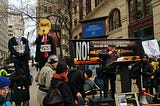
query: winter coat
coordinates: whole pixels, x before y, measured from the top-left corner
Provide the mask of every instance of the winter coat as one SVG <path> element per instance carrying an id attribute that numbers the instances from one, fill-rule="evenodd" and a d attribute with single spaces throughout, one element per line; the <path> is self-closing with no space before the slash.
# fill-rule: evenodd
<path id="1" fill-rule="evenodd" d="M 81 93 L 83 98 L 85 98 L 86 97 L 84 87 L 85 81 L 84 76 L 84 72 L 80 70 L 71 70 L 70 72 L 69 70 L 68 76 L 68 80 L 69 78 L 68 84 L 70 88 L 75 100 L 79 100 L 78 99 L 76 95 L 79 91 Z"/>
<path id="2" fill-rule="evenodd" d="M 40 86 L 44 87 L 44 89 L 48 90 L 50 86 L 50 84 L 52 77 L 55 72 L 54 68 L 51 64 L 47 63 L 46 63 L 39 73 L 38 78 L 38 83 L 40 88 Z M 42 106 L 43 106 L 43 102 L 42 104 L 43 100 L 43 99 L 46 94 L 47 93 L 43 91 L 39 89 L 38 88 L 37 99 L 38 103 Z"/>
<path id="3" fill-rule="evenodd" d="M 141 74 L 143 78 L 143 87 L 146 88 L 151 86 L 151 76 L 153 76 L 153 69 L 152 65 L 148 62 L 142 63 L 144 62 L 137 62 L 139 63 L 132 64 L 133 69 L 132 67 L 133 70 L 130 70 L 135 72 L 133 74 L 137 75 L 135 76 L 136 80 L 136 85 L 137 83 L 138 88 L 141 88 Z M 141 71 L 142 68 L 142 73 Z"/>
<path id="4" fill-rule="evenodd" d="M 11 102 L 8 100 L 4 100 L 0 95 L 0 106 L 12 106 Z"/>
<path id="5" fill-rule="evenodd" d="M 155 70 L 154 77 L 154 86 L 156 90 L 156 92 L 160 92 L 160 68 L 158 68 Z"/>
<path id="6" fill-rule="evenodd" d="M 43 36 L 38 36 L 35 42 L 36 46 L 36 49 L 35 60 L 38 64 L 39 62 L 39 68 L 41 69 L 45 64 L 47 60 L 47 58 L 44 58 L 44 52 L 41 52 L 41 45 L 44 45 Z M 49 36 L 47 36 L 47 40 L 46 44 L 50 44 L 51 46 L 51 51 L 47 52 L 50 57 L 51 54 L 55 54 L 56 56 L 56 45 L 52 38 Z"/>
<path id="7" fill-rule="evenodd" d="M 56 87 L 54 86 L 58 84 L 57 83 L 61 81 L 61 82 L 58 89 L 59 89 L 62 95 L 64 102 L 65 106 L 75 106 L 74 103 L 74 99 L 70 89 L 68 85 L 66 84 L 68 83 L 63 82 L 63 81 L 53 78 L 51 82 L 51 87 Z"/>
<path id="8" fill-rule="evenodd" d="M 110 53 L 109 55 L 109 51 L 107 48 L 106 50 L 102 50 L 98 55 L 98 56 L 102 61 L 102 68 L 103 72 L 105 72 L 110 73 L 108 72 L 113 73 L 117 72 L 116 71 L 116 65 L 109 65 L 113 62 L 116 61 L 119 56 L 120 55 L 116 52 L 118 51 L 114 51 L 111 57 Z"/>

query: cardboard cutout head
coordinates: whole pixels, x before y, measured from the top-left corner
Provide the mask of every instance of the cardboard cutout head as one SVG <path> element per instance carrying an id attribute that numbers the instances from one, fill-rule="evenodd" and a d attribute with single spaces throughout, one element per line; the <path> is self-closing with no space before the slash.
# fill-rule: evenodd
<path id="1" fill-rule="evenodd" d="M 44 19 L 40 21 L 39 25 L 39 29 L 38 33 L 41 37 L 42 36 L 45 34 L 45 35 L 48 34 L 51 28 L 51 24 L 49 20 L 45 19 Z"/>
<path id="2" fill-rule="evenodd" d="M 23 36 L 24 32 L 24 26 L 21 24 L 15 24 L 13 30 L 13 32 L 14 36 L 18 38 Z"/>

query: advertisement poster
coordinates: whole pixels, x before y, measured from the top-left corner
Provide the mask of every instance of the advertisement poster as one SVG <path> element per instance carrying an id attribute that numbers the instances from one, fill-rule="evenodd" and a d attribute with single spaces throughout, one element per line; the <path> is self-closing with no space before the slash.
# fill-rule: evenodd
<path id="1" fill-rule="evenodd" d="M 142 43 L 140 39 L 107 39 L 103 38 L 105 39 L 84 39 L 74 40 L 70 40 L 70 44 L 71 50 L 70 48 L 71 54 L 71 56 L 73 59 L 74 64 L 83 64 L 87 65 L 100 64 L 101 61 L 98 55 L 100 51 L 106 49 L 110 43 L 114 43 L 116 46 L 116 50 L 119 54 L 122 57 L 127 60 L 128 59 L 135 58 L 139 58 L 140 54 L 141 56 L 143 52 L 144 52 L 142 47 Z"/>

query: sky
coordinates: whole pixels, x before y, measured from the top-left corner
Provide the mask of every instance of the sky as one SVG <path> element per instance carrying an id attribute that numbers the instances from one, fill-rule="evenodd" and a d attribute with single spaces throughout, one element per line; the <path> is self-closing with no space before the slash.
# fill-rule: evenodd
<path id="1" fill-rule="evenodd" d="M 28 37 L 29 44 L 33 43 L 35 41 L 36 37 L 36 24 L 34 20 L 33 22 L 30 18 L 29 20 L 24 20 L 25 24 L 24 38 L 25 37 L 26 39 L 28 35 Z M 15 0 L 17 1 L 13 0 L 8 0 L 9 4 L 10 5 L 14 5 L 19 8 L 24 7 L 28 8 L 28 10 L 32 10 L 30 9 L 36 10 L 36 3 L 37 5 L 36 0 Z M 35 52 L 35 47 L 30 45 L 31 52 L 35 53 L 33 52 Z M 32 16 L 35 15 L 36 17 L 36 14 L 32 14 Z M 28 34 L 28 32 L 29 33 L 29 37 Z M 32 32 L 34 33 L 31 33 Z"/>

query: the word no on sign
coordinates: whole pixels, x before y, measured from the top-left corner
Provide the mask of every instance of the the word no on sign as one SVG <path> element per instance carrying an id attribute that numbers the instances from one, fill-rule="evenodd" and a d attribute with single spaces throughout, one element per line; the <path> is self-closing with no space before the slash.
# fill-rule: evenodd
<path id="1" fill-rule="evenodd" d="M 89 42 L 85 41 L 81 41 L 83 42 L 76 42 L 76 59 L 79 60 L 89 60 Z"/>

